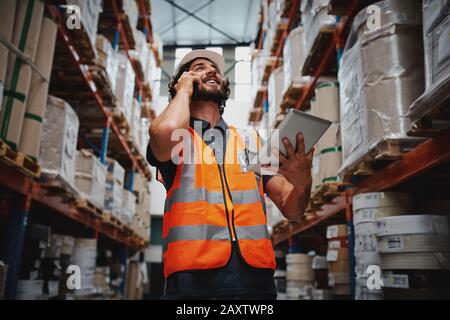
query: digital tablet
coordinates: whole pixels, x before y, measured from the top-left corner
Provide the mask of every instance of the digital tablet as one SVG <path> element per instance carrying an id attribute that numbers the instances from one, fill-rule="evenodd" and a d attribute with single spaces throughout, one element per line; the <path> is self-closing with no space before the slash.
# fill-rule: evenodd
<path id="1" fill-rule="evenodd" d="M 280 124 L 276 130 L 272 131 L 271 135 L 267 141 L 263 145 L 258 155 L 258 161 L 252 161 L 253 165 L 249 167 L 250 170 L 257 171 L 261 171 L 261 165 L 267 165 L 274 166 L 278 165 L 278 162 L 272 154 L 272 149 L 277 148 L 284 155 L 288 155 L 282 140 L 287 137 L 295 150 L 297 146 L 297 134 L 302 133 L 304 138 L 305 148 L 305 154 L 308 153 L 330 126 L 332 122 L 294 109 L 290 109 L 285 118 Z"/>

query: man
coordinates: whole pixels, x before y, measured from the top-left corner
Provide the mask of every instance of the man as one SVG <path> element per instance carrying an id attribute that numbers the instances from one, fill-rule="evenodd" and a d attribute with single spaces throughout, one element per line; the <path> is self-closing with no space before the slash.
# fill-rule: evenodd
<path id="1" fill-rule="evenodd" d="M 287 141 L 283 141 L 288 155 L 278 154 L 280 167 L 277 175 L 260 177 L 245 168 L 241 160 L 247 154 L 249 141 L 259 145 L 257 132 L 252 132 L 247 136 L 225 122 L 221 116 L 230 93 L 228 80 L 224 79 L 224 58 L 219 54 L 205 50 L 193 50 L 182 59 L 169 86 L 169 105 L 152 123 L 150 129 L 150 141 L 147 153 L 148 163 L 157 167 L 167 191 L 163 224 L 164 256 L 164 270 L 166 281 L 165 298 L 170 299 L 220 298 L 229 299 L 272 299 L 276 297 L 273 273 L 276 267 L 273 249 L 267 230 L 267 220 L 265 214 L 264 192 L 271 198 L 288 220 L 300 220 L 309 200 L 312 181 L 311 170 L 313 151 L 305 156 L 303 138 L 300 134 L 297 140 L 297 150 Z"/>

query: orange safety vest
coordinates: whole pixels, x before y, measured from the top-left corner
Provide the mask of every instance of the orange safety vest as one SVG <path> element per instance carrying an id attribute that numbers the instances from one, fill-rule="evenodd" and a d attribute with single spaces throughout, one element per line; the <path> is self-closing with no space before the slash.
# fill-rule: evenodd
<path id="1" fill-rule="evenodd" d="M 211 148 L 208 147 L 194 129 L 189 128 L 191 147 L 182 150 L 174 181 L 167 193 L 163 221 L 163 243 L 164 273 L 166 278 L 178 271 L 214 269 L 225 266 L 231 257 L 233 240 L 237 241 L 242 256 L 246 263 L 252 267 L 275 269 L 276 265 L 274 253 L 268 230 L 262 181 L 255 173 L 242 171 L 238 159 L 246 150 L 246 145 L 236 128 L 229 127 L 230 134 L 227 143 L 223 165 L 218 164 Z M 183 161 L 189 151 L 191 162 Z M 254 138 L 258 147 L 259 140 L 255 130 Z"/>

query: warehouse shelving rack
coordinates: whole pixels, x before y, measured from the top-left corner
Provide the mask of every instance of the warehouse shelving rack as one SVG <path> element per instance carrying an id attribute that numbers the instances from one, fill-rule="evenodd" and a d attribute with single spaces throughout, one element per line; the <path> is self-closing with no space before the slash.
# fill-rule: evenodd
<path id="1" fill-rule="evenodd" d="M 63 196 L 50 194 L 46 188 L 36 179 L 19 170 L 15 167 L 0 161 L 0 185 L 4 190 L 8 190 L 9 198 L 11 205 L 0 208 L 10 212 L 2 212 L 8 219 L 3 257 L 9 268 L 7 280 L 6 293 L 6 298 L 14 298 L 16 290 L 22 255 L 22 251 L 29 214 L 34 202 L 39 203 L 53 212 L 81 225 L 89 229 L 93 237 L 97 238 L 101 234 L 119 245 L 119 256 L 122 265 L 126 266 L 126 261 L 128 254 L 128 249 L 139 250 L 147 246 L 146 241 L 133 234 L 127 229 L 122 229 L 103 220 L 94 217 L 74 206 L 72 202 L 67 202 Z M 151 176 L 150 170 L 144 157 L 137 152 L 137 148 L 123 135 L 111 114 L 106 107 L 100 93 L 94 84 L 93 77 L 83 64 L 83 57 L 76 49 L 75 44 L 66 30 L 59 10 L 54 4 L 46 3 L 46 11 L 57 24 L 58 30 L 58 41 L 62 40 L 68 51 L 73 64 L 79 72 L 79 77 L 84 81 L 99 109 L 105 118 L 105 126 L 103 130 L 100 158 L 104 163 L 108 149 L 109 133 L 111 128 L 120 143 L 120 146 L 130 160 L 132 170 L 128 188 L 132 191 L 134 170 L 138 170 L 150 180 Z M 136 73 L 140 102 L 143 97 L 151 100 L 151 91 L 145 90 L 143 81 L 137 71 L 136 60 L 131 59 L 128 53 L 130 48 L 122 23 L 122 17 L 117 8 L 116 0 L 112 0 L 114 11 L 117 20 L 116 45 L 121 37 L 124 47 Z M 144 20 L 145 32 L 148 42 L 152 42 L 152 30 L 148 15 L 150 4 L 145 0 L 138 0 L 140 18 Z M 124 291 L 124 281 L 121 287 L 122 294 Z M 150 120 L 152 115 L 147 115 Z"/>
<path id="2" fill-rule="evenodd" d="M 401 158 L 386 165 L 372 175 L 354 183 L 352 187 L 344 191 L 341 195 L 336 197 L 329 203 L 323 205 L 321 209 L 300 222 L 282 222 L 275 226 L 272 241 L 275 247 L 287 242 L 291 243 L 294 236 L 305 232 L 319 225 L 328 223 L 339 214 L 343 214 L 342 220 L 346 221 L 349 231 L 350 272 L 353 273 L 354 267 L 354 237 L 353 224 L 352 197 L 357 194 L 367 192 L 387 191 L 400 186 L 404 183 L 450 161 L 450 129 L 440 132 L 435 136 L 423 142 L 407 153 L 402 155 Z M 300 110 L 306 110 L 308 101 L 312 96 L 317 82 L 329 64 L 336 53 L 339 62 L 348 32 L 354 17 L 363 4 L 368 4 L 363 0 L 353 0 L 345 2 L 336 0 L 330 0 L 330 7 L 343 13 L 336 27 L 332 39 L 325 47 L 325 51 L 311 77 L 310 82 L 306 84 L 301 95 L 294 108 Z M 262 45 L 262 30 L 259 35 L 259 45 Z M 354 283 L 352 283 L 352 296 L 354 296 Z M 267 90 L 263 99 L 267 101 Z M 280 46 L 278 53 L 282 52 L 282 47 Z M 355 275 L 351 274 L 351 280 Z M 285 43 L 283 39 L 281 46 Z M 283 38 L 288 35 L 283 34 Z"/>

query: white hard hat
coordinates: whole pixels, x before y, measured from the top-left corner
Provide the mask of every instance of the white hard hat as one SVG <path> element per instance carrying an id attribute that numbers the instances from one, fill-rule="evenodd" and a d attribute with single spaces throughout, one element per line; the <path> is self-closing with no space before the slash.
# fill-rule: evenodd
<path id="1" fill-rule="evenodd" d="M 175 71 L 175 75 L 179 73 L 180 68 L 186 64 L 196 59 L 200 58 L 204 58 L 209 60 L 215 64 L 218 68 L 222 76 L 224 73 L 225 65 L 225 61 L 223 56 L 213 51 L 207 50 L 193 50 L 184 56 L 183 58 L 177 66 Z"/>

